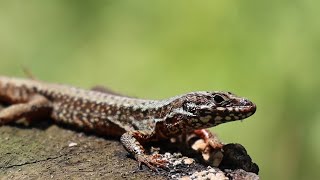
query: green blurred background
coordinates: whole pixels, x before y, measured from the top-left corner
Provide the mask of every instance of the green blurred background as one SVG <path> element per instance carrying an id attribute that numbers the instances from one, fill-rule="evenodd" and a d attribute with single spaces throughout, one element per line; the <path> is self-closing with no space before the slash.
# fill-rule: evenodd
<path id="1" fill-rule="evenodd" d="M 87 88 L 96 84 L 105 85 L 117 91 L 131 95 L 148 98 L 163 98 L 191 91 L 202 90 L 226 90 L 249 98 L 257 104 L 258 109 L 255 115 L 245 121 L 226 124 L 213 128 L 224 142 L 237 142 L 244 145 L 253 159 L 260 167 L 260 175 L 262 179 L 314 179 L 319 178 L 320 156 L 320 116 L 319 95 L 320 83 L 319 79 L 320 57 L 320 1 L 286 1 L 282 0 L 260 1 L 249 0 L 241 1 L 152 1 L 101 1 L 60 0 L 50 1 L 12 1 L 0 1 L 0 71 L 2 75 L 23 77 L 22 66 L 28 69 L 38 78 L 46 81 L 65 83 Z"/>

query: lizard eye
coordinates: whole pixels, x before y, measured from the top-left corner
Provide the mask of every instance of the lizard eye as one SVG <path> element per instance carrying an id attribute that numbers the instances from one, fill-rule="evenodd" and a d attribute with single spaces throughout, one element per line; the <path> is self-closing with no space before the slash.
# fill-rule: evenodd
<path id="1" fill-rule="evenodd" d="M 214 101 L 218 104 L 222 103 L 224 100 L 225 99 L 221 96 L 216 94 L 216 95 L 213 96 Z"/>

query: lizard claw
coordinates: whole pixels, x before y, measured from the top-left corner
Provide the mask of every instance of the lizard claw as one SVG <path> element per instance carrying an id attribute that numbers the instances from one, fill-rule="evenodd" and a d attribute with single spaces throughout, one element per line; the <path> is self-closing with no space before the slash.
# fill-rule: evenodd
<path id="1" fill-rule="evenodd" d="M 213 138 L 210 138 L 206 141 L 202 139 L 196 141 L 192 147 L 193 149 L 198 151 L 201 152 L 203 159 L 210 165 L 216 167 L 220 164 L 223 158 L 223 149 L 224 144 L 219 141 L 217 141 Z"/>
<path id="2" fill-rule="evenodd" d="M 144 164 L 153 171 L 158 172 L 158 168 L 166 169 L 167 167 L 168 161 L 162 158 L 163 157 L 159 154 L 156 154 L 152 155 L 138 155 L 136 158 L 139 163 L 139 169 L 143 163 Z"/>
<path id="3" fill-rule="evenodd" d="M 194 133 L 203 141 L 198 143 L 199 144 L 197 148 L 196 146 L 196 149 L 201 151 L 204 153 L 209 153 L 212 151 L 218 150 L 222 150 L 222 148 L 224 145 L 218 138 L 216 135 L 205 129 L 198 129 L 200 130 L 195 130 Z"/>
<path id="4" fill-rule="evenodd" d="M 205 152 L 206 152 L 210 151 L 209 152 L 213 150 L 222 150 L 222 148 L 224 145 L 224 144 L 220 142 L 220 141 L 214 138 L 211 138 L 207 140 L 206 145 Z"/>

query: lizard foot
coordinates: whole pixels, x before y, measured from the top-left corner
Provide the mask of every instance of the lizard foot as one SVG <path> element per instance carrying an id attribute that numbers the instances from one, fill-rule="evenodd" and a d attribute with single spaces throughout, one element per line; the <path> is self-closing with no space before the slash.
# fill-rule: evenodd
<path id="1" fill-rule="evenodd" d="M 204 139 L 199 139 L 199 140 L 195 142 L 192 146 L 192 149 L 196 150 L 200 152 L 201 152 L 203 158 L 208 164 L 212 166 L 217 167 L 219 166 L 223 158 L 223 151 L 222 147 L 224 146 L 223 144 L 219 142 L 220 143 L 215 142 L 214 139 L 209 139 L 206 141 L 202 140 Z"/>
<path id="2" fill-rule="evenodd" d="M 224 144 L 220 142 L 217 138 L 210 138 L 206 140 L 208 141 L 204 143 L 206 144 L 204 151 L 204 152 L 208 152 L 207 153 L 212 151 L 215 150 L 222 150 L 222 148 L 224 145 Z"/>
<path id="3" fill-rule="evenodd" d="M 194 133 L 203 140 L 199 145 L 199 146 L 195 148 L 193 147 L 195 149 L 199 150 L 204 153 L 210 153 L 211 151 L 222 150 L 222 148 L 224 145 L 218 138 L 216 135 L 205 129 L 198 129 L 200 130 L 195 130 Z"/>
<path id="4" fill-rule="evenodd" d="M 205 129 L 201 129 L 199 130 L 195 130 L 194 132 L 200 139 L 193 144 L 192 147 L 195 150 L 200 151 L 204 160 L 210 165 L 216 167 L 220 164 L 223 158 L 223 147 L 224 145 L 219 139 L 216 135 Z"/>
<path id="5" fill-rule="evenodd" d="M 153 155 L 137 155 L 137 157 L 136 158 L 139 163 L 139 168 L 141 168 L 141 165 L 144 164 L 150 168 L 152 170 L 158 172 L 158 168 L 167 169 L 167 167 L 168 161 L 164 159 L 163 158 L 160 154 L 155 154 Z"/>

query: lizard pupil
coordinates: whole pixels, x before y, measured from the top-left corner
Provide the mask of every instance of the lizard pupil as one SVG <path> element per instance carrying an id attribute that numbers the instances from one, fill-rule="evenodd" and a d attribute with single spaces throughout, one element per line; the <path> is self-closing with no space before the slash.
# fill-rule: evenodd
<path id="1" fill-rule="evenodd" d="M 218 95 L 214 95 L 213 99 L 214 99 L 215 102 L 219 104 L 223 102 L 224 100 L 224 98 L 222 96 Z"/>

